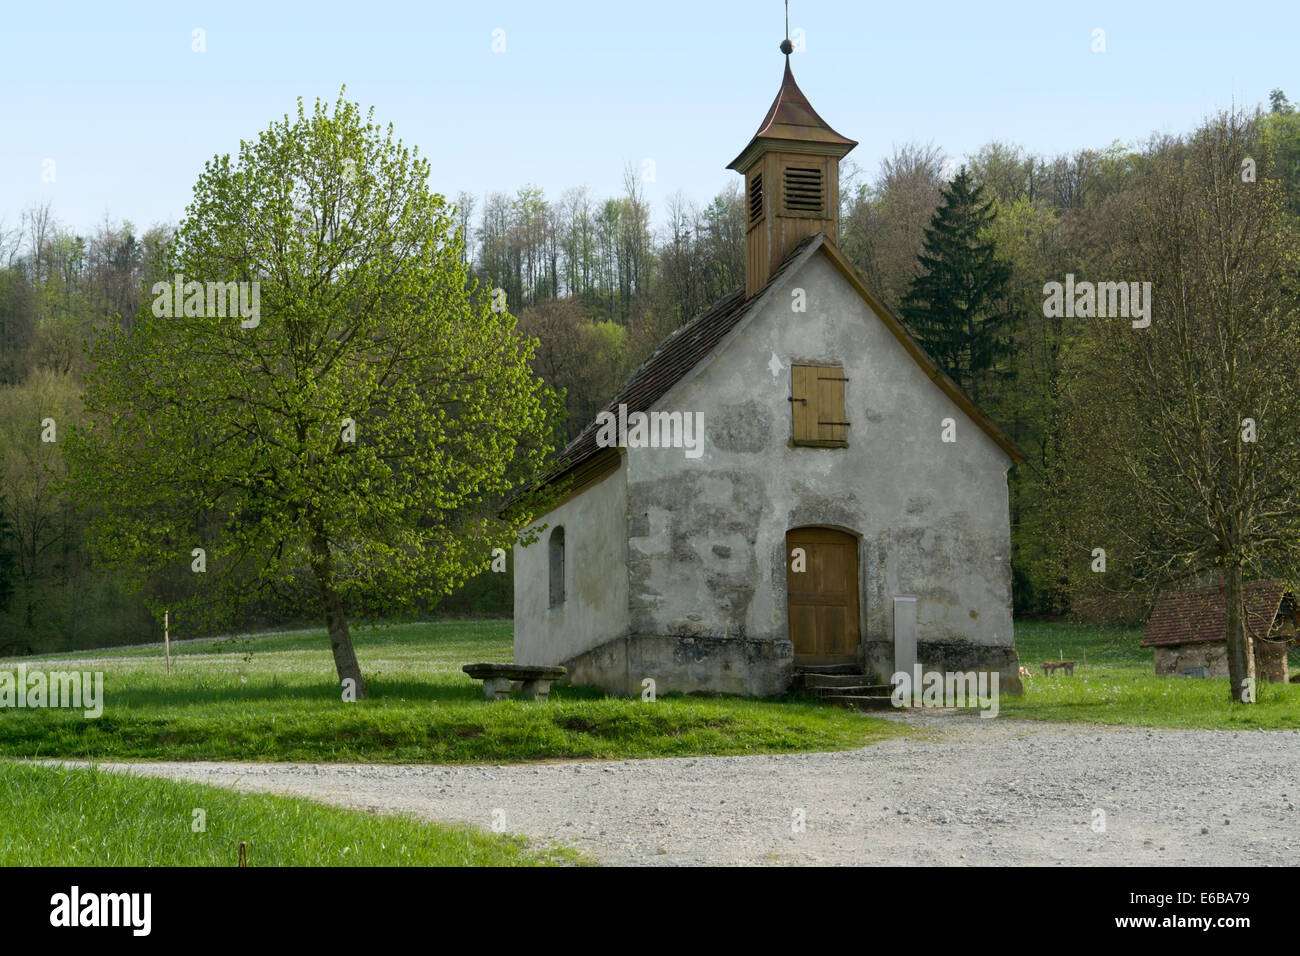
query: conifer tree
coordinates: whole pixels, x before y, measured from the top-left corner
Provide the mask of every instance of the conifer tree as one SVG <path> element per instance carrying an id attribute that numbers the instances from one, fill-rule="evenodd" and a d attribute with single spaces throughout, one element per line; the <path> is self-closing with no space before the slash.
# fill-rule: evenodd
<path id="1" fill-rule="evenodd" d="M 920 261 L 923 271 L 912 282 L 902 302 L 903 319 L 925 350 L 956 383 L 977 402 L 993 379 L 1007 374 L 1001 362 L 1010 352 L 1008 329 L 1011 317 L 1006 305 L 1011 268 L 996 257 L 994 243 L 985 230 L 995 217 L 990 203 L 983 200 L 982 187 L 974 186 L 969 173 L 964 166 L 942 193 L 940 202 L 926 231 Z"/>

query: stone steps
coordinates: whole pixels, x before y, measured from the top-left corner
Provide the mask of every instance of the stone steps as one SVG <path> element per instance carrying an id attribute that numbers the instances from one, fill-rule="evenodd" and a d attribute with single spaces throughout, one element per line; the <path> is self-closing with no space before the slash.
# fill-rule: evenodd
<path id="1" fill-rule="evenodd" d="M 893 708 L 892 700 L 889 695 L 846 695 L 827 695 L 820 698 L 823 703 L 850 709 L 865 710 L 888 710 Z"/>
<path id="2" fill-rule="evenodd" d="M 817 698 L 825 704 L 861 710 L 886 709 L 892 707 L 891 697 L 893 685 L 873 683 L 871 677 L 863 673 L 860 667 L 854 664 L 835 665 L 795 666 L 794 690 Z"/>
<path id="3" fill-rule="evenodd" d="M 893 687 L 889 685 L 868 684 L 859 682 L 831 687 L 807 686 L 802 687 L 803 693 L 813 696 L 821 697 L 840 696 L 890 696 L 893 691 Z"/>
<path id="4" fill-rule="evenodd" d="M 834 687 L 851 686 L 863 683 L 865 679 L 861 673 L 843 674 L 796 673 L 796 679 L 804 686 Z"/>
<path id="5" fill-rule="evenodd" d="M 861 675 L 861 667 L 855 663 L 844 663 L 842 664 L 805 665 L 796 665 L 794 669 L 796 676 L 803 675 Z"/>

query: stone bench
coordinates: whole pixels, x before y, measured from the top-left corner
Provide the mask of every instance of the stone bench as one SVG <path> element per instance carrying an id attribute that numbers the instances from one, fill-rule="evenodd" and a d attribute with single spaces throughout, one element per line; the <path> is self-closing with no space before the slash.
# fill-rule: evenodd
<path id="1" fill-rule="evenodd" d="M 472 678 L 483 681 L 484 697 L 490 700 L 508 699 L 512 684 L 519 684 L 525 698 L 531 700 L 547 700 L 551 683 L 565 676 L 566 668 L 562 666 L 531 666 L 497 663 L 475 663 L 462 666 L 462 671 Z"/>
<path id="2" fill-rule="evenodd" d="M 1076 661 L 1047 661 L 1042 663 L 1043 671 L 1045 676 L 1059 669 L 1063 669 L 1067 676 L 1072 676 Z"/>

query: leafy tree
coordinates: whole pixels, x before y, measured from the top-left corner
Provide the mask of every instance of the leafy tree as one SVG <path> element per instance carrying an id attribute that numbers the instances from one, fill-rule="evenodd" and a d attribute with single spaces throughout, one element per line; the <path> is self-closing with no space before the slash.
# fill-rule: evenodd
<path id="1" fill-rule="evenodd" d="M 903 317 L 929 355 L 976 401 L 992 376 L 1002 373 L 998 363 L 1009 354 L 1007 297 L 1011 268 L 997 258 L 995 244 L 986 234 L 994 217 L 990 202 L 984 202 L 980 186 L 973 186 L 970 173 L 964 166 L 941 194 L 941 201 L 928 226 L 919 260 L 922 271 L 911 283 L 903 301 Z"/>
<path id="2" fill-rule="evenodd" d="M 1024 196 L 1013 201 L 993 200 L 994 215 L 985 234 L 995 243 L 998 258 L 1012 268 L 1007 297 L 1015 320 L 1009 330 L 1015 387 L 984 396 L 982 405 L 1028 455 L 1028 461 L 1008 473 L 1011 520 L 1013 594 L 1017 613 L 1057 613 L 1066 606 L 1056 528 L 1056 499 L 1049 481 L 1059 449 L 1059 378 L 1075 330 L 1060 318 L 1043 316 L 1042 297 L 1043 277 L 1065 272 L 1059 267 L 1060 216 L 1043 201 L 1032 201 Z"/>
<path id="3" fill-rule="evenodd" d="M 1290 214 L 1300 218 L 1300 115 L 1289 102 L 1281 90 L 1274 90 L 1270 96 L 1272 107 L 1271 112 L 1263 116 L 1261 122 L 1261 139 L 1271 155 L 1271 172 L 1280 180 Z"/>
<path id="4" fill-rule="evenodd" d="M 516 528 L 496 518 L 492 504 L 541 469 L 549 444 L 553 396 L 529 369 L 533 344 L 469 282 L 453 208 L 428 188 L 429 164 L 340 96 L 332 114 L 320 101 L 241 143 L 237 160 L 219 156 L 207 162 L 167 257 L 168 272 L 196 282 L 259 282 L 260 316 L 222 315 L 213 303 L 166 313 L 157 297 L 143 306 L 133 329 L 112 328 L 96 342 L 86 388 L 87 427 L 75 431 L 68 449 L 78 500 L 106 502 L 90 529 L 95 553 L 127 570 L 140 587 L 186 568 L 193 585 L 175 599 L 199 621 L 218 623 L 261 589 L 306 595 L 326 623 L 339 679 L 366 695 L 345 610 L 351 601 L 384 602 L 391 613 L 437 597 L 489 565 L 491 548 L 512 543 Z"/>
<path id="5" fill-rule="evenodd" d="M 1026 157 L 1022 148 L 1018 146 L 992 141 L 981 148 L 970 160 L 968 164 L 973 181 L 983 189 L 990 199 L 1006 204 L 1010 204 L 1023 199 L 1033 200 L 1034 170 L 1036 163 L 1035 157 Z"/>
<path id="6" fill-rule="evenodd" d="M 5 451 L 0 463 L 0 488 L 16 561 L 14 568 L 18 600 L 14 602 L 15 624 L 33 646 L 68 626 L 58 612 L 58 594 L 67 588 L 69 567 L 80 540 L 80 527 L 66 493 L 59 487 L 66 470 L 63 442 L 80 413 L 77 384 L 73 377 L 36 369 L 22 384 L 0 387 L 0 448 Z"/>
<path id="7" fill-rule="evenodd" d="M 563 421 L 556 421 L 558 435 L 566 443 L 576 437 L 606 404 L 631 371 L 627 328 L 612 321 L 594 322 L 586 316 L 577 300 L 571 298 L 546 301 L 519 313 L 519 329 L 538 340 L 533 368 L 553 390 L 563 396 L 566 415 Z"/>

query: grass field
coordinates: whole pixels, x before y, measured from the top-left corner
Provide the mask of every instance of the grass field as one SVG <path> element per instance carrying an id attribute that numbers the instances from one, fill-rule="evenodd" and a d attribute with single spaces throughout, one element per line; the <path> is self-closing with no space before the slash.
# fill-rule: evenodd
<path id="1" fill-rule="evenodd" d="M 1141 632 L 1058 623 L 1021 622 L 1016 625 L 1016 644 L 1022 663 L 1036 675 L 1025 682 L 1026 690 L 1022 697 L 1003 696 L 1000 713 L 1010 717 L 1173 728 L 1244 729 L 1300 729 L 1300 685 L 1258 684 L 1256 705 L 1242 706 L 1228 702 L 1228 680 L 1155 677 L 1152 650 L 1138 647 Z M 1062 658 L 1080 662 L 1072 676 L 1042 676 L 1041 662 Z M 1298 664 L 1292 651 L 1292 669 Z"/>
<path id="2" fill-rule="evenodd" d="M 523 840 L 445 824 L 427 823 L 399 815 L 377 815 L 325 806 L 304 800 L 261 794 L 242 794 L 216 787 L 144 778 L 92 770 L 0 763 L 0 866 L 236 866 L 240 842 L 245 842 L 249 866 L 530 866 L 583 862 L 569 850 L 532 848 Z"/>
<path id="3" fill-rule="evenodd" d="M 592 690 L 553 688 L 550 703 L 483 700 L 479 684 L 459 672 L 462 662 L 511 658 L 509 621 L 445 621 L 359 630 L 356 649 L 370 684 L 370 700 L 344 704 L 340 699 L 325 635 L 318 631 L 188 642 L 173 647 L 173 675 L 166 676 L 159 647 L 121 648 L 87 657 L 61 655 L 27 667 L 104 671 L 104 713 L 91 721 L 73 709 L 6 710 L 0 716 L 0 756 L 116 760 L 235 760 L 418 763 L 495 763 L 574 758 L 621 758 L 824 751 L 856 748 L 907 731 L 894 723 L 793 698 L 781 701 L 667 696 L 653 703 L 607 697 Z M 1225 680 L 1162 678 L 1153 674 L 1151 651 L 1138 648 L 1138 632 L 1026 621 L 1016 625 L 1020 658 L 1034 672 L 1022 697 L 1002 696 L 1001 713 L 1007 717 L 1177 728 L 1300 729 L 1300 686 L 1260 685 L 1256 706 L 1230 705 Z M 1080 662 L 1073 676 L 1043 677 L 1038 663 L 1063 656 Z M 12 669 L 18 661 L 5 660 L 0 669 Z"/>
<path id="4" fill-rule="evenodd" d="M 822 751 L 856 748 L 905 731 L 894 723 L 805 701 L 764 701 L 729 698 L 660 697 L 656 702 L 611 698 L 590 690 L 553 688 L 550 702 L 484 701 L 480 684 L 459 672 L 463 662 L 511 659 L 510 621 L 441 622 L 361 630 L 355 634 L 358 655 L 369 684 L 369 700 L 342 703 L 324 631 L 183 643 L 173 649 L 173 674 L 166 676 L 160 648 L 123 648 L 86 657 L 63 655 L 45 659 L 42 669 L 104 671 L 104 711 L 99 719 L 86 719 L 79 710 L 6 710 L 0 718 L 0 755 L 118 760 L 249 760 L 319 762 L 481 763 L 570 758 L 617 758 Z M 17 660 L 0 661 L 0 669 L 13 669 Z"/>
<path id="5" fill-rule="evenodd" d="M 356 646 L 370 685 L 371 699 L 347 705 L 340 700 L 325 637 L 321 630 L 190 642 L 175 645 L 170 677 L 155 646 L 25 660 L 29 669 L 103 671 L 105 684 L 103 716 L 89 720 L 76 710 L 6 710 L 0 714 L 0 756 L 118 760 L 186 759 L 444 763 L 790 752 L 855 748 L 907 730 L 890 722 L 793 698 L 782 701 L 665 697 L 653 703 L 605 697 L 591 690 L 554 688 L 551 702 L 483 701 L 478 684 L 459 672 L 464 661 L 510 659 L 512 630 L 508 621 L 416 623 L 359 631 Z M 586 862 L 573 852 L 469 828 L 329 807 L 303 800 L 77 768 L 0 762 L 0 865 L 71 865 L 234 866 L 241 840 L 248 846 L 250 865 L 554 865 Z M 1135 631 L 1022 621 L 1016 628 L 1021 661 L 1034 672 L 1022 697 L 1002 696 L 1000 713 L 1007 717 L 1175 728 L 1300 729 L 1300 686 L 1260 685 L 1257 706 L 1229 705 L 1226 680 L 1157 678 Z M 1061 657 L 1078 661 L 1074 676 L 1042 676 L 1039 663 Z M 196 833 L 194 810 L 203 810 L 204 827 Z M 19 661 L 3 660 L 0 669 L 12 670 Z"/>

